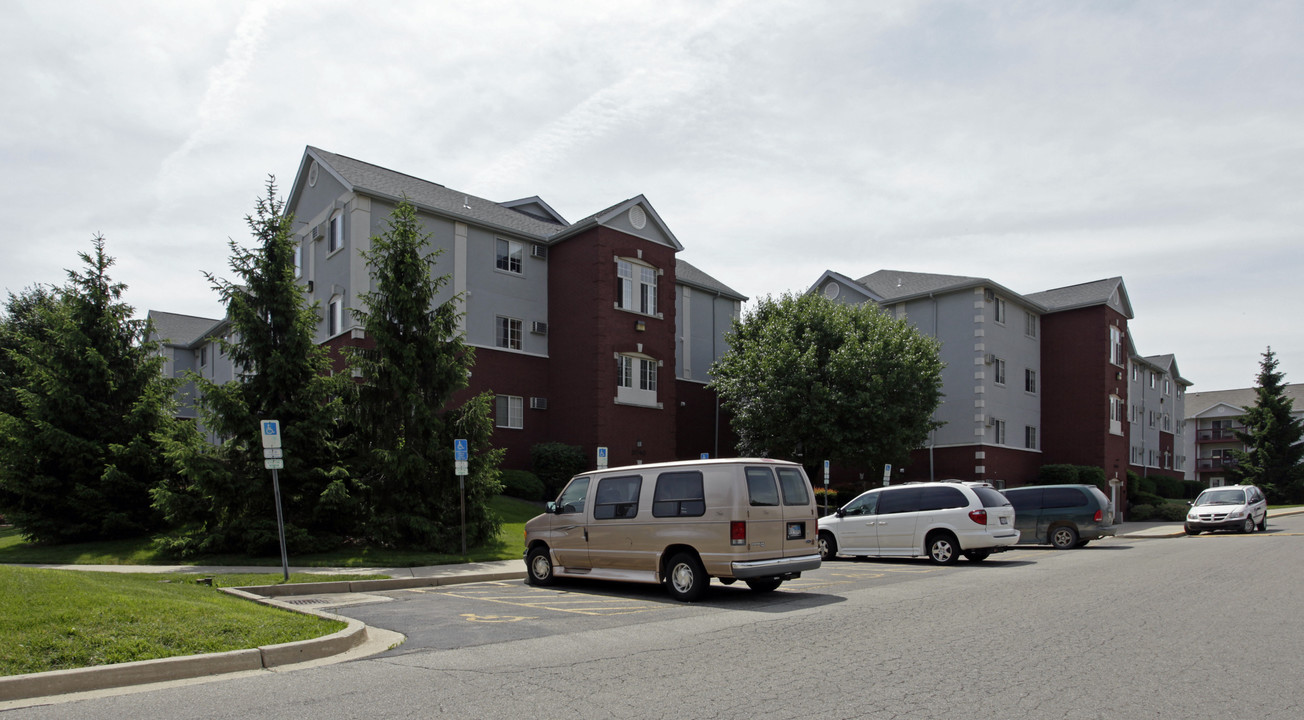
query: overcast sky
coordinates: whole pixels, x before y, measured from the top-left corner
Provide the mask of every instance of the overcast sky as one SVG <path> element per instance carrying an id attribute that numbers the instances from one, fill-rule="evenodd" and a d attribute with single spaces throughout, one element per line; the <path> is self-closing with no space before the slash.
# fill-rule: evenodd
<path id="1" fill-rule="evenodd" d="M 139 315 L 150 308 L 217 318 L 223 310 L 201 272 L 229 276 L 227 239 L 249 244 L 245 221 L 270 174 L 286 193 L 308 144 L 501 202 L 538 194 L 571 222 L 641 192 L 686 247 L 681 257 L 751 298 L 807 289 L 826 269 L 857 278 L 881 269 L 986 277 L 1022 294 L 1122 275 L 1136 312 L 1130 331 L 1142 355 L 1174 354 L 1193 391 L 1252 386 L 1263 350 L 1271 344 L 1289 381 L 1304 382 L 1304 2 L 1142 2 L 672 2 L 236 2 L 6 2 L 0 30 L 0 210 L 4 211 L 2 285 L 12 293 L 36 283 L 61 283 L 100 232 Z"/>

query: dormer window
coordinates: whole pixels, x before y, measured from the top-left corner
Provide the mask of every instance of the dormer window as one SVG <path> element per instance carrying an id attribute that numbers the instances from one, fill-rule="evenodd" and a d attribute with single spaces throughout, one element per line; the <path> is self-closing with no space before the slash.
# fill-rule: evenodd
<path id="1" fill-rule="evenodd" d="M 648 315 L 657 315 L 657 281 L 658 269 L 624 259 L 617 259 L 617 280 L 616 307 Z"/>

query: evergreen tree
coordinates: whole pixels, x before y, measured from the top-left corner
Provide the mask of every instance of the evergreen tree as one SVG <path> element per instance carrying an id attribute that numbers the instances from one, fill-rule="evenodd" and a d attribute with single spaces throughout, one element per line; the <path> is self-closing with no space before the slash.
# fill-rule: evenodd
<path id="1" fill-rule="evenodd" d="M 160 527 L 160 517 L 151 508 L 149 491 L 164 473 L 162 450 L 152 436 L 171 423 L 173 382 L 163 379 L 157 343 L 150 342 L 147 322 L 132 319 L 134 309 L 120 299 L 126 286 L 113 282 L 107 273 L 115 261 L 105 253 L 103 237 L 95 237 L 93 253 L 78 253 L 86 267 L 83 272 L 69 271 L 69 284 L 54 292 L 39 288 L 21 296 L 10 296 L 4 332 L 4 406 L 0 416 L 0 503 L 9 519 L 31 540 L 56 543 L 139 536 Z"/>
<path id="2" fill-rule="evenodd" d="M 375 290 L 362 296 L 366 310 L 353 309 L 375 347 L 359 352 L 354 362 L 362 374 L 356 405 L 355 440 L 368 491 L 367 539 L 382 545 L 451 552 L 461 548 L 461 493 L 454 469 L 452 446 L 454 438 L 467 438 L 470 451 L 469 475 L 465 477 L 466 539 L 469 547 L 495 538 L 500 522 L 489 508 L 489 500 L 499 491 L 498 468 L 503 452 L 490 446 L 493 427 L 490 395 L 475 396 L 459 407 L 452 404 L 453 393 L 465 387 L 474 356 L 457 327 L 456 297 L 436 304 L 437 295 L 448 279 L 434 271 L 439 251 L 428 252 L 429 238 L 423 233 L 414 205 L 404 200 L 393 211 L 386 234 L 372 238 L 372 249 L 362 254 L 369 264 Z"/>
<path id="3" fill-rule="evenodd" d="M 1304 501 L 1304 468 L 1301 464 L 1304 448 L 1300 438 L 1304 435 L 1304 424 L 1293 415 L 1293 401 L 1285 395 L 1284 374 L 1277 371 L 1278 361 L 1269 346 L 1262 357 L 1256 387 L 1256 402 L 1242 418 L 1246 429 L 1236 433 L 1236 438 L 1246 445 L 1247 451 L 1233 451 L 1234 464 L 1230 473 L 1236 481 L 1255 484 L 1263 489 L 1272 503 Z"/>
<path id="4" fill-rule="evenodd" d="M 224 301 L 231 333 L 220 341 L 223 353 L 232 361 L 240 379 L 222 385 L 195 376 L 203 429 L 181 426 L 168 437 L 169 456 L 177 470 L 177 478 L 154 494 L 156 503 L 174 523 L 185 526 L 185 532 L 173 540 L 172 548 L 183 553 L 210 552 L 278 553 L 279 547 L 271 473 L 264 466 L 260 419 L 280 420 L 284 460 L 279 476 L 287 545 L 292 552 L 308 552 L 332 548 L 356 528 L 359 508 L 356 488 L 342 462 L 339 422 L 351 384 L 346 374 L 331 376 L 326 350 L 313 342 L 317 316 L 294 276 L 293 218 L 282 214 L 284 203 L 276 197 L 275 179 L 268 179 L 265 198 L 258 199 L 255 214 L 246 218 L 256 244 L 250 251 L 231 242 L 231 267 L 242 282 L 238 284 L 207 276 Z"/>

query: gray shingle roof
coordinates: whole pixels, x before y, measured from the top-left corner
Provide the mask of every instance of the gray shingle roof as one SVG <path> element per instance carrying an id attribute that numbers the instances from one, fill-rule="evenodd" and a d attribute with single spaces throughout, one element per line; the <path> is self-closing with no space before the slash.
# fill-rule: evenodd
<path id="1" fill-rule="evenodd" d="M 741 301 L 747 301 L 747 297 L 730 288 L 694 266 L 680 259 L 676 259 L 676 279 L 678 283 L 687 285 L 718 293 L 724 296 Z"/>
<path id="2" fill-rule="evenodd" d="M 1221 403 L 1243 408 L 1248 408 L 1257 402 L 1256 388 L 1242 388 L 1226 390 L 1197 392 L 1188 392 L 1185 397 L 1185 409 L 1187 418 L 1196 416 Z M 1297 383 L 1284 385 L 1284 395 L 1292 400 L 1294 414 L 1298 415 L 1304 412 L 1304 384 Z"/>
<path id="3" fill-rule="evenodd" d="M 447 216 L 466 219 L 479 224 L 513 232 L 543 240 L 564 230 L 567 226 L 546 222 L 508 208 L 493 201 L 450 189 L 444 186 L 348 157 L 309 146 L 308 153 L 335 172 L 352 190 L 397 201 L 405 197 L 422 208 Z"/>
<path id="4" fill-rule="evenodd" d="M 1118 290 L 1122 282 L 1122 277 L 1115 277 L 1029 294 L 1027 297 L 1047 307 L 1052 311 L 1058 311 L 1108 303 L 1116 290 Z"/>
<path id="5" fill-rule="evenodd" d="M 888 301 L 934 292 L 947 291 L 982 285 L 995 285 L 985 278 L 924 273 L 916 273 L 893 270 L 880 270 L 855 281 Z"/>
<path id="6" fill-rule="evenodd" d="M 167 344 L 183 346 L 189 345 L 200 338 L 221 321 L 217 319 L 186 315 L 154 310 L 149 310 L 146 317 L 153 323 L 154 336 Z"/>

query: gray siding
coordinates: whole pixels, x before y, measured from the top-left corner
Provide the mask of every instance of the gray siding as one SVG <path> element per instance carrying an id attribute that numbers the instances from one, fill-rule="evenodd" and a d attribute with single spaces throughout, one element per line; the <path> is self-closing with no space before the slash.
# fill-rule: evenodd
<path id="1" fill-rule="evenodd" d="M 728 350 L 726 336 L 741 311 L 741 302 L 711 291 L 684 285 L 679 285 L 676 294 L 676 320 L 677 324 L 676 375 L 678 379 L 707 382 L 711 379 L 709 372 L 710 366 Z"/>

